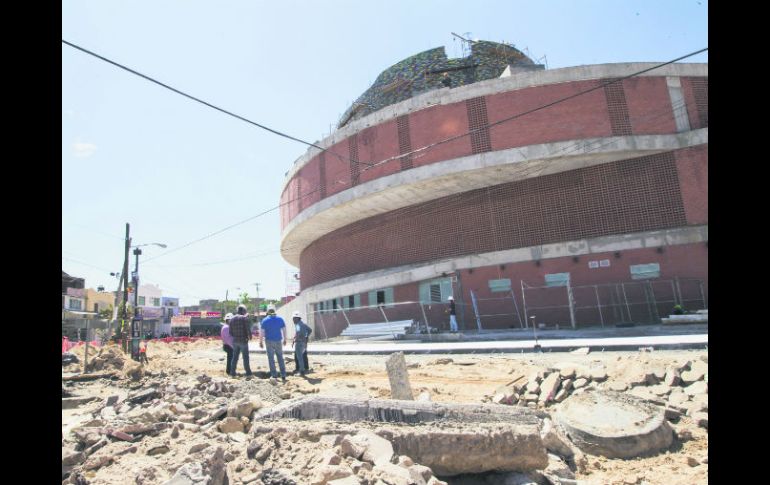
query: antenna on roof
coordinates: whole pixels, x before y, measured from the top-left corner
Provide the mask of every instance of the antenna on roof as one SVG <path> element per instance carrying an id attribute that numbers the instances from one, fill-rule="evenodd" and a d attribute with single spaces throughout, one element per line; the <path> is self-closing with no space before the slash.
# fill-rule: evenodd
<path id="1" fill-rule="evenodd" d="M 476 40 L 471 40 L 472 33 L 468 32 L 462 33 L 467 37 L 464 37 L 453 32 L 450 34 L 463 41 L 462 46 L 462 53 L 463 57 L 466 57 L 472 53 L 471 46 L 474 43 L 479 42 Z"/>

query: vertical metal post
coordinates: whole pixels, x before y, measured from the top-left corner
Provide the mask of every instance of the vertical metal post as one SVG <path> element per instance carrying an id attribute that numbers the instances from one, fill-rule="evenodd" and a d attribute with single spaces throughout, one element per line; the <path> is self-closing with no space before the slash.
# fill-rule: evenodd
<path id="1" fill-rule="evenodd" d="M 630 311 L 630 309 L 625 290 L 624 284 L 622 282 L 621 284 L 621 288 L 628 316 L 628 322 L 632 324 L 632 319 Z"/>
<path id="2" fill-rule="evenodd" d="M 86 320 L 86 336 L 85 349 L 84 364 L 83 371 L 84 375 L 87 371 L 88 357 L 88 352 L 90 344 L 90 342 L 88 338 L 89 320 Z"/>
<path id="3" fill-rule="evenodd" d="M 601 309 L 601 304 L 598 291 L 598 285 L 594 285 L 595 292 L 597 303 L 597 307 L 599 312 L 602 329 L 605 326 Z"/>
<path id="4" fill-rule="evenodd" d="M 681 289 L 678 277 L 675 277 L 674 282 L 675 280 L 676 290 L 678 294 L 679 304 L 683 306 L 684 307 L 683 299 L 682 298 Z"/>
<path id="5" fill-rule="evenodd" d="M 699 288 L 701 296 L 701 299 L 703 303 L 703 309 L 707 309 L 707 304 L 705 299 L 705 295 L 704 291 L 703 284 L 702 280 L 698 280 L 699 282 Z"/>
<path id="6" fill-rule="evenodd" d="M 651 282 L 647 280 L 645 287 L 647 291 L 648 299 L 648 307 L 651 308 L 651 317 L 654 323 L 660 323 L 660 320 L 657 308 L 657 303 L 654 294 L 654 289 Z"/>
<path id="7" fill-rule="evenodd" d="M 570 279 L 567 282 L 567 293 L 569 309 L 570 315 L 571 325 L 574 330 L 576 326 L 574 308 L 574 302 L 572 289 Z"/>
<path id="8" fill-rule="evenodd" d="M 432 340 L 432 335 L 430 329 L 430 327 L 426 312 L 425 311 L 422 302 L 418 303 L 421 309 L 424 319 L 426 325 L 426 329 L 428 333 L 429 339 Z"/>
<path id="9" fill-rule="evenodd" d="M 524 318 L 525 328 L 527 328 L 528 322 L 526 304 L 526 302 L 524 284 L 523 280 L 520 280 L 521 284 L 522 293 L 522 297 L 524 310 Z"/>
<path id="10" fill-rule="evenodd" d="M 511 288 L 511 296 L 513 300 L 514 306 L 515 311 L 520 324 L 520 328 L 524 328 L 524 325 L 522 324 L 522 320 L 517 303 L 516 299 L 515 294 Z"/>
<path id="11" fill-rule="evenodd" d="M 477 304 L 477 300 L 475 296 L 475 294 L 472 289 L 470 292 L 473 306 L 477 325 L 479 332 L 481 332 L 482 328 L 482 326 L 478 309 Z"/>
<path id="12" fill-rule="evenodd" d="M 323 331 L 324 335 L 324 339 L 328 339 L 328 335 L 325 329 L 325 325 L 322 316 L 322 310 L 317 310 L 318 317 L 321 323 L 321 327 Z"/>
<path id="13" fill-rule="evenodd" d="M 674 280 L 671 280 L 672 296 L 673 294 L 674 305 L 680 304 L 677 300 L 677 294 L 675 286 Z"/>
<path id="14" fill-rule="evenodd" d="M 124 352 L 127 352 L 127 348 L 128 334 L 126 330 L 126 322 L 128 318 L 128 311 L 127 307 L 128 301 L 128 283 L 129 261 L 129 252 L 131 240 L 129 236 L 129 230 L 130 228 L 129 223 L 126 223 L 125 247 L 124 254 L 124 263 L 122 272 L 123 284 L 123 306 L 121 320 L 121 325 L 120 329 Z"/>
<path id="15" fill-rule="evenodd" d="M 459 322 L 460 327 L 464 330 L 466 329 L 465 322 L 464 318 L 466 310 L 463 293 L 462 286 L 460 271 L 458 269 L 455 274 L 457 285 L 457 293 L 452 293 L 460 298 L 455 302 L 462 307 L 459 317 L 460 317 Z"/>
<path id="16" fill-rule="evenodd" d="M 389 327 L 389 322 L 386 315 L 384 311 L 384 304 L 380 304 L 382 305 L 378 305 L 378 307 L 380 310 L 385 320 Z M 390 328 L 393 335 L 394 341 L 396 337 L 395 334 L 395 333 L 392 328 Z"/>
<path id="17" fill-rule="evenodd" d="M 342 306 L 341 309 L 342 312 L 348 326 L 349 328 L 351 325 L 350 321 L 348 318 L 345 311 L 344 306 Z"/>

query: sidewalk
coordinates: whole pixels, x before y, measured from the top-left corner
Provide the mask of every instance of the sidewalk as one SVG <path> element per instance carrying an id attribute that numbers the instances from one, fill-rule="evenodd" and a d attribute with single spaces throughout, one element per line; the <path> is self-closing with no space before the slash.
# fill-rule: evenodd
<path id="1" fill-rule="evenodd" d="M 387 354 L 402 351 L 406 354 L 435 353 L 478 353 L 501 352 L 534 352 L 535 339 L 510 339 L 504 340 L 437 342 L 419 342 L 399 341 L 367 342 L 310 343 L 309 352 L 316 354 Z M 702 349 L 708 346 L 708 333 L 692 334 L 632 336 L 595 336 L 591 338 L 584 334 L 579 338 L 554 337 L 541 339 L 538 332 L 538 340 L 543 352 L 567 352 L 583 347 L 588 347 L 593 351 L 602 351 L 637 350 L 641 347 L 652 347 L 656 349 Z M 265 353 L 253 342 L 250 346 L 250 353 Z M 291 347 L 286 347 L 283 352 L 292 352 Z M 616 330 L 633 330 L 631 329 L 612 329 Z"/>

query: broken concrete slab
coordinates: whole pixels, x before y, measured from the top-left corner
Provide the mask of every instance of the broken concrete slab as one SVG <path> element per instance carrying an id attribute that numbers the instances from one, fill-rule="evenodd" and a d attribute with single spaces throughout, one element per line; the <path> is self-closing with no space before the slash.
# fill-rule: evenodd
<path id="1" fill-rule="evenodd" d="M 560 379 L 560 375 L 557 371 L 548 375 L 543 381 L 541 385 L 541 391 L 539 401 L 542 403 L 546 403 L 554 400 L 555 395 L 561 381 Z"/>
<path id="2" fill-rule="evenodd" d="M 391 390 L 391 395 L 393 399 L 408 400 L 414 400 L 413 394 L 410 384 L 405 360 L 403 352 L 398 352 L 391 355 L 386 361 L 386 367 L 389 379 Z"/>
<path id="3" fill-rule="evenodd" d="M 212 478 L 208 475 L 204 474 L 202 462 L 193 462 L 191 463 L 187 463 L 180 467 L 171 479 L 163 483 L 162 485 L 205 485 L 209 483 Z"/>
<path id="4" fill-rule="evenodd" d="M 697 425 L 702 427 L 708 429 L 708 413 L 698 412 L 692 415 L 692 419 Z"/>
<path id="5" fill-rule="evenodd" d="M 562 457 L 567 458 L 574 456 L 573 446 L 569 440 L 560 429 L 556 427 L 550 418 L 544 418 L 542 428 L 541 426 L 540 434 L 547 451 L 554 453 Z"/>
<path id="6" fill-rule="evenodd" d="M 630 458 L 669 447 L 673 439 L 673 432 L 660 408 L 628 394 L 606 391 L 589 391 L 577 396 L 573 395 L 562 403 L 554 416 L 555 420 L 568 434 L 577 447 L 587 453 L 596 454 L 611 458 Z"/>
<path id="7" fill-rule="evenodd" d="M 362 400 L 313 396 L 283 402 L 270 408 L 261 410 L 254 415 L 254 422 L 260 422 L 269 419 L 289 418 L 306 420 L 313 419 L 328 419 L 346 422 L 368 421 L 387 422 L 419 423 L 435 421 L 486 422 L 506 422 L 514 424 L 539 424 L 538 418 L 546 417 L 546 413 L 534 412 L 517 407 L 486 404 L 462 404 L 374 399 Z"/>
<path id="8" fill-rule="evenodd" d="M 685 371 L 681 373 L 681 377 L 682 381 L 686 384 L 690 384 L 698 381 L 704 379 L 704 378 L 708 371 L 708 364 L 701 360 L 697 360 L 691 363 L 689 371 Z"/>
<path id="9" fill-rule="evenodd" d="M 348 456 L 378 465 L 389 463 L 393 455 L 393 446 L 389 441 L 374 433 L 367 430 L 363 430 L 352 436 L 345 437 L 341 444 L 342 451 Z"/>
<path id="10" fill-rule="evenodd" d="M 574 389 L 579 389 L 587 385 L 589 382 L 587 379 L 583 378 L 579 378 L 574 381 L 573 385 Z"/>
<path id="11" fill-rule="evenodd" d="M 665 384 L 671 387 L 675 386 L 679 384 L 681 380 L 680 374 L 678 370 L 674 368 L 669 368 L 666 373 L 664 380 Z"/>
<path id="12" fill-rule="evenodd" d="M 98 397 L 90 396 L 86 396 L 82 397 L 70 397 L 62 398 L 62 409 L 72 409 L 78 407 L 82 405 L 99 399 Z"/>
<path id="13" fill-rule="evenodd" d="M 607 374 L 605 370 L 601 368 L 597 369 L 591 369 L 590 374 L 591 380 L 598 382 L 602 382 L 606 380 L 608 378 Z"/>
<path id="14" fill-rule="evenodd" d="M 506 425 L 489 429 L 485 427 L 472 430 L 446 430 L 422 426 L 405 427 L 392 435 L 390 440 L 396 453 L 409 456 L 416 462 L 428 467 L 438 476 L 449 476 L 467 473 L 481 473 L 491 471 L 529 471 L 541 469 L 547 466 L 547 455 L 538 425 Z"/>
<path id="15" fill-rule="evenodd" d="M 708 391 L 708 384 L 703 381 L 698 381 L 684 388 L 685 393 L 690 396 L 695 396 L 701 394 L 706 394 Z"/>

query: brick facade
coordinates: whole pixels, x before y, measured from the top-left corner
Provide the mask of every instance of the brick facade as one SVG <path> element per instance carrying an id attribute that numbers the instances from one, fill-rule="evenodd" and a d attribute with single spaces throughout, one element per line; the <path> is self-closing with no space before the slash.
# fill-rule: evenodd
<path id="1" fill-rule="evenodd" d="M 362 220 L 321 237 L 306 248 L 300 256 L 303 288 L 327 281 L 385 268 L 471 254 L 610 235 L 686 226 L 689 222 L 686 207 L 691 207 L 692 224 L 704 222 L 701 196 L 704 180 L 689 175 L 706 171 L 705 150 L 682 150 L 632 159 L 492 186 L 438 199 Z M 680 185 L 680 178 L 686 184 L 685 201 Z M 687 171 L 683 177 L 679 176 L 678 165 Z"/>
<path id="2" fill-rule="evenodd" d="M 289 182 L 281 197 L 281 223 L 283 229 L 299 213 L 322 198 L 331 196 L 356 185 L 403 170 L 491 150 L 499 150 L 543 143 L 627 134 L 640 135 L 677 133 L 665 77 L 652 76 L 627 79 L 621 82 L 496 125 L 500 121 L 599 85 L 607 80 L 578 81 L 526 88 L 423 109 L 364 129 L 328 148 L 327 152 L 314 156 Z M 682 89 L 692 129 L 706 127 L 708 123 L 708 78 L 681 77 Z M 474 133 L 420 152 L 404 160 L 395 159 L 371 168 L 371 164 L 471 131 Z M 483 130 L 485 116 L 491 128 Z"/>

